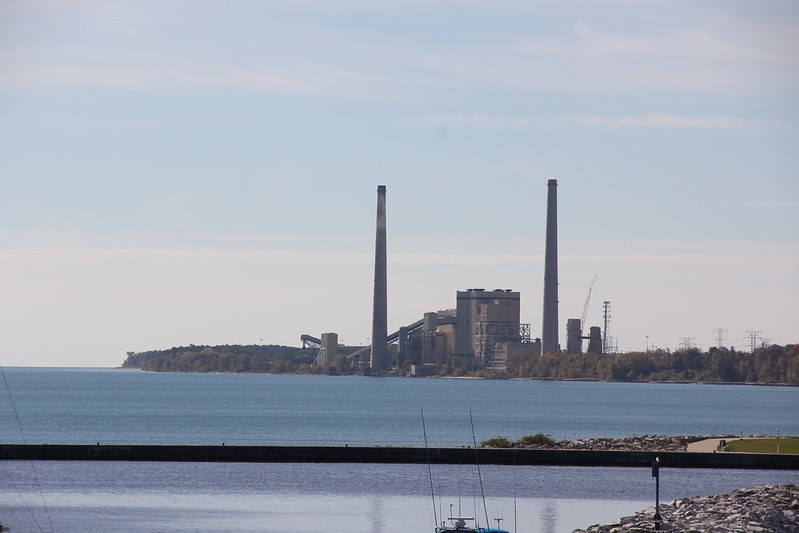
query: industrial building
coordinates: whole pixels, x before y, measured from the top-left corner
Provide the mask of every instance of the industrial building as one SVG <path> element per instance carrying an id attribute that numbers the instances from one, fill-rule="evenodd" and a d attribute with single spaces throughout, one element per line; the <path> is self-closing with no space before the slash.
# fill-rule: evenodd
<path id="1" fill-rule="evenodd" d="M 449 363 L 475 370 L 503 371 L 515 359 L 561 352 L 558 336 L 558 262 L 557 239 L 557 180 L 548 180 L 542 338 L 531 339 L 530 325 L 521 323 L 521 293 L 506 289 L 470 289 L 456 292 L 456 308 L 427 313 L 419 320 L 388 335 L 387 317 L 386 186 L 377 187 L 377 202 L 372 339 L 372 346 L 356 347 L 339 345 L 337 333 L 323 333 L 320 339 L 307 335 L 302 335 L 303 346 L 314 346 L 320 348 L 315 365 L 330 371 L 332 363 L 338 355 L 346 355 L 365 372 L 384 372 L 392 368 L 410 363 L 413 372 L 424 373 L 425 368 Z M 591 327 L 589 336 L 583 336 L 585 309 L 582 319 L 568 319 L 567 324 L 567 353 L 582 353 L 582 340 L 589 339 L 588 352 L 603 353 L 600 327 Z"/>
<path id="2" fill-rule="evenodd" d="M 387 367 L 410 363 L 413 373 L 424 373 L 424 368 L 451 362 L 470 369 L 495 370 L 500 371 L 505 369 L 508 361 L 515 357 L 527 357 L 540 354 L 541 348 L 540 339 L 530 339 L 530 325 L 520 323 L 520 293 L 507 289 L 486 290 L 482 289 L 469 289 L 456 292 L 456 308 L 424 313 L 423 318 L 398 330 L 387 336 Z M 367 354 L 375 352 L 373 347 L 354 347 L 338 345 L 336 333 L 323 333 L 320 339 L 305 335 L 301 336 L 304 344 L 319 348 L 316 365 L 328 369 L 337 355 L 344 354 L 366 367 Z"/>
<path id="3" fill-rule="evenodd" d="M 522 324 L 520 320 L 521 308 L 519 292 L 499 289 L 488 291 L 481 289 L 472 289 L 465 291 L 457 291 L 457 299 L 454 355 L 459 358 L 462 366 L 484 369 L 499 370 L 505 369 L 509 354 L 521 350 L 530 351 L 536 348 L 531 345 L 530 324 Z"/>

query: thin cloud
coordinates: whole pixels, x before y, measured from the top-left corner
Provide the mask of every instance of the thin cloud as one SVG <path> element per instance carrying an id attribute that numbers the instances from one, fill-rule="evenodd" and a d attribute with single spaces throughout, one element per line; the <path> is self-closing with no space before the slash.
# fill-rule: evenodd
<path id="1" fill-rule="evenodd" d="M 409 98 L 408 89 L 426 87 L 509 87 L 535 90 L 589 92 L 603 91 L 626 92 L 642 87 L 664 90 L 712 92 L 743 92 L 751 95 L 786 94 L 796 88 L 798 80 L 794 58 L 799 51 L 790 21 L 772 25 L 773 20 L 746 20 L 729 15 L 713 20 L 705 14 L 684 30 L 674 21 L 664 20 L 665 34 L 641 35 L 574 22 L 571 32 L 556 40 L 527 33 L 490 36 L 484 46 L 445 47 L 435 39 L 410 42 L 397 38 L 382 39 L 367 32 L 352 32 L 336 26 L 284 24 L 270 16 L 270 6 L 278 5 L 300 14 L 329 7 L 324 3 L 255 2 L 238 3 L 250 20 L 264 19 L 269 25 L 258 34 L 253 26 L 245 28 L 251 39 L 227 35 L 212 22 L 219 6 L 177 3 L 166 9 L 159 5 L 117 4 L 98 9 L 59 3 L 59 17 L 50 16 L 40 24 L 48 30 L 46 40 L 33 22 L 42 18 L 17 16 L 6 28 L 13 31 L 0 58 L 0 86 L 46 91 L 69 87 L 157 93 L 260 92 L 271 94 L 376 99 Z M 379 6 L 355 0 L 335 4 L 364 9 L 375 25 L 388 21 L 398 0 Z M 491 12 L 515 17 L 532 15 L 522 2 L 500 2 Z M 62 20 L 80 20 L 85 38 L 78 43 Z M 472 7 L 476 17 L 485 9 L 480 2 L 453 2 Z M 198 33 L 204 24 L 214 31 Z M 465 116 L 472 124 L 482 118 Z M 490 125 L 497 117 L 483 117 Z M 632 21 L 644 15 L 630 13 Z"/>
<path id="2" fill-rule="evenodd" d="M 281 233 L 268 234 L 252 233 L 178 233 L 162 232 L 158 233 L 132 232 L 108 234 L 63 230 L 36 230 L 22 231 L 0 230 L 0 252 L 34 250 L 60 252 L 76 251 L 82 253 L 89 251 L 101 252 L 105 250 L 117 253 L 154 252 L 171 252 L 180 253 L 203 252 L 233 253 L 237 252 L 276 253 L 280 252 L 297 253 L 302 250 L 326 253 L 334 246 L 336 251 L 357 252 L 371 249 L 371 236 L 342 234 L 316 235 Z"/>
<path id="3" fill-rule="evenodd" d="M 521 116 L 486 114 L 473 114 L 433 115 L 412 118 L 408 121 L 418 124 L 432 126 L 464 126 L 476 128 L 521 128 L 529 126 L 532 122 L 530 118 Z"/>
<path id="4" fill-rule="evenodd" d="M 606 30 L 581 22 L 574 23 L 571 34 L 563 35 L 556 41 L 538 38 L 521 40 L 518 47 L 520 53 L 528 57 L 538 76 L 544 73 L 546 77 L 560 76 L 572 83 L 564 88 L 579 90 L 589 87 L 595 90 L 629 91 L 630 87 L 646 87 L 655 90 L 675 90 L 681 92 L 735 94 L 783 96 L 796 90 L 798 79 L 795 59 L 799 50 L 793 25 L 787 20 L 779 21 L 772 18 L 747 19 L 721 10 L 715 17 L 699 16 L 689 24 L 678 24 L 667 19 L 659 26 L 667 31 L 642 34 L 634 33 L 635 24 L 630 24 L 623 30 Z"/>
<path id="5" fill-rule="evenodd" d="M 587 115 L 569 115 L 558 117 L 563 121 L 579 124 L 628 128 L 662 128 L 685 129 L 753 129 L 784 128 L 791 127 L 787 123 L 775 120 L 767 120 L 725 116 L 705 116 L 661 114 L 647 114 L 649 115 L 619 117 Z"/>
<path id="6" fill-rule="evenodd" d="M 745 205 L 763 207 L 799 207 L 799 201 L 753 201 L 751 202 L 745 202 L 744 206 Z"/>

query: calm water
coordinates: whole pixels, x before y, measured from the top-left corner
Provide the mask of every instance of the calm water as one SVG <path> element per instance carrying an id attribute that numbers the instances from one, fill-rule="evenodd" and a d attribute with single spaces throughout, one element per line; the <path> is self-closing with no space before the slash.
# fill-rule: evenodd
<path id="1" fill-rule="evenodd" d="M 468 413 L 472 411 L 477 441 L 499 435 L 515 438 L 542 431 L 556 438 L 617 437 L 646 434 L 737 433 L 774 433 L 799 435 L 799 388 L 562 382 L 245 375 L 163 374 L 101 369 L 4 369 L 9 390 L 0 394 L 0 440 L 6 442 L 75 443 L 387 444 L 423 445 L 420 410 L 424 408 L 430 445 L 467 445 L 472 439 Z M 416 465 L 316 465 L 48 462 L 0 461 L 0 522 L 16 531 L 178 531 L 385 532 L 432 531 L 434 520 L 426 466 Z M 563 533 L 598 522 L 607 522 L 652 505 L 654 487 L 648 469 L 536 467 L 482 467 L 489 518 L 503 517 L 502 526 L 520 533 Z M 758 484 L 799 482 L 798 472 L 682 470 L 662 470 L 662 499 L 722 492 Z M 437 516 L 453 511 L 484 516 L 472 497 L 479 493 L 473 466 L 433 465 Z"/>
<path id="2" fill-rule="evenodd" d="M 27 443 L 71 443 L 284 444 L 423 445 L 420 409 L 424 409 L 430 446 L 471 444 L 469 415 L 472 411 L 477 441 L 501 435 L 514 439 L 541 432 L 556 438 L 620 437 L 647 434 L 766 434 L 799 435 L 799 388 L 633 383 L 336 377 L 270 375 L 182 374 L 93 369 L 5 369 L 6 379 Z M 0 437 L 5 442 L 20 442 L 22 437 L 7 394 L 0 396 Z"/>

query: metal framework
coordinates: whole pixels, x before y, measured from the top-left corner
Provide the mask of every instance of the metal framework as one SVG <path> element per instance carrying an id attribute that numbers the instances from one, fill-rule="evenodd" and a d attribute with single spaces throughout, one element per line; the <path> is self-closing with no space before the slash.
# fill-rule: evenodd
<path id="1" fill-rule="evenodd" d="M 532 342 L 531 333 L 531 328 L 529 323 L 524 324 L 519 324 L 519 331 L 520 339 L 522 343 L 528 343 Z"/>
<path id="2" fill-rule="evenodd" d="M 517 342 L 527 343 L 531 342 L 530 337 L 530 324 L 521 324 L 514 322 L 490 322 L 480 321 L 476 323 L 475 344 L 475 357 L 480 361 L 483 368 L 492 368 L 494 356 L 502 344 Z"/>
<path id="3" fill-rule="evenodd" d="M 609 352 L 610 346 L 608 340 L 609 329 L 610 315 L 610 301 L 603 301 L 603 311 L 604 325 L 602 343 L 602 354 L 606 356 Z"/>
<path id="4" fill-rule="evenodd" d="M 304 334 L 301 335 L 302 347 L 303 349 L 308 348 L 321 348 L 321 339 L 312 336 L 310 335 Z"/>

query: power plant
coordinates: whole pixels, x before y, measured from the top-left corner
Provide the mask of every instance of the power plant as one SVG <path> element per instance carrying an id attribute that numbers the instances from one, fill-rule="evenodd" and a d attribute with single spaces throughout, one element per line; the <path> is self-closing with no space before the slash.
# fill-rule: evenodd
<path id="1" fill-rule="evenodd" d="M 335 372 L 334 361 L 341 356 L 347 358 L 367 374 L 384 372 L 394 367 L 409 364 L 412 374 L 423 375 L 427 368 L 450 363 L 473 370 L 503 371 L 515 359 L 523 359 L 561 352 L 558 335 L 558 267 L 557 214 L 557 180 L 549 179 L 547 183 L 547 199 L 542 334 L 540 338 L 532 338 L 530 325 L 521 323 L 521 294 L 510 289 L 492 289 L 475 288 L 456 292 L 456 308 L 424 313 L 422 318 L 389 334 L 387 322 L 387 247 L 386 186 L 378 185 L 377 196 L 372 333 L 370 346 L 340 346 L 337 333 L 323 333 L 319 339 L 308 334 L 300 336 L 304 347 L 311 346 L 320 349 L 314 363 L 330 372 Z M 583 335 L 591 289 L 581 319 L 567 320 L 567 353 L 582 353 L 582 340 L 588 339 L 588 352 L 605 353 L 599 326 L 591 327 L 589 336 Z"/>

